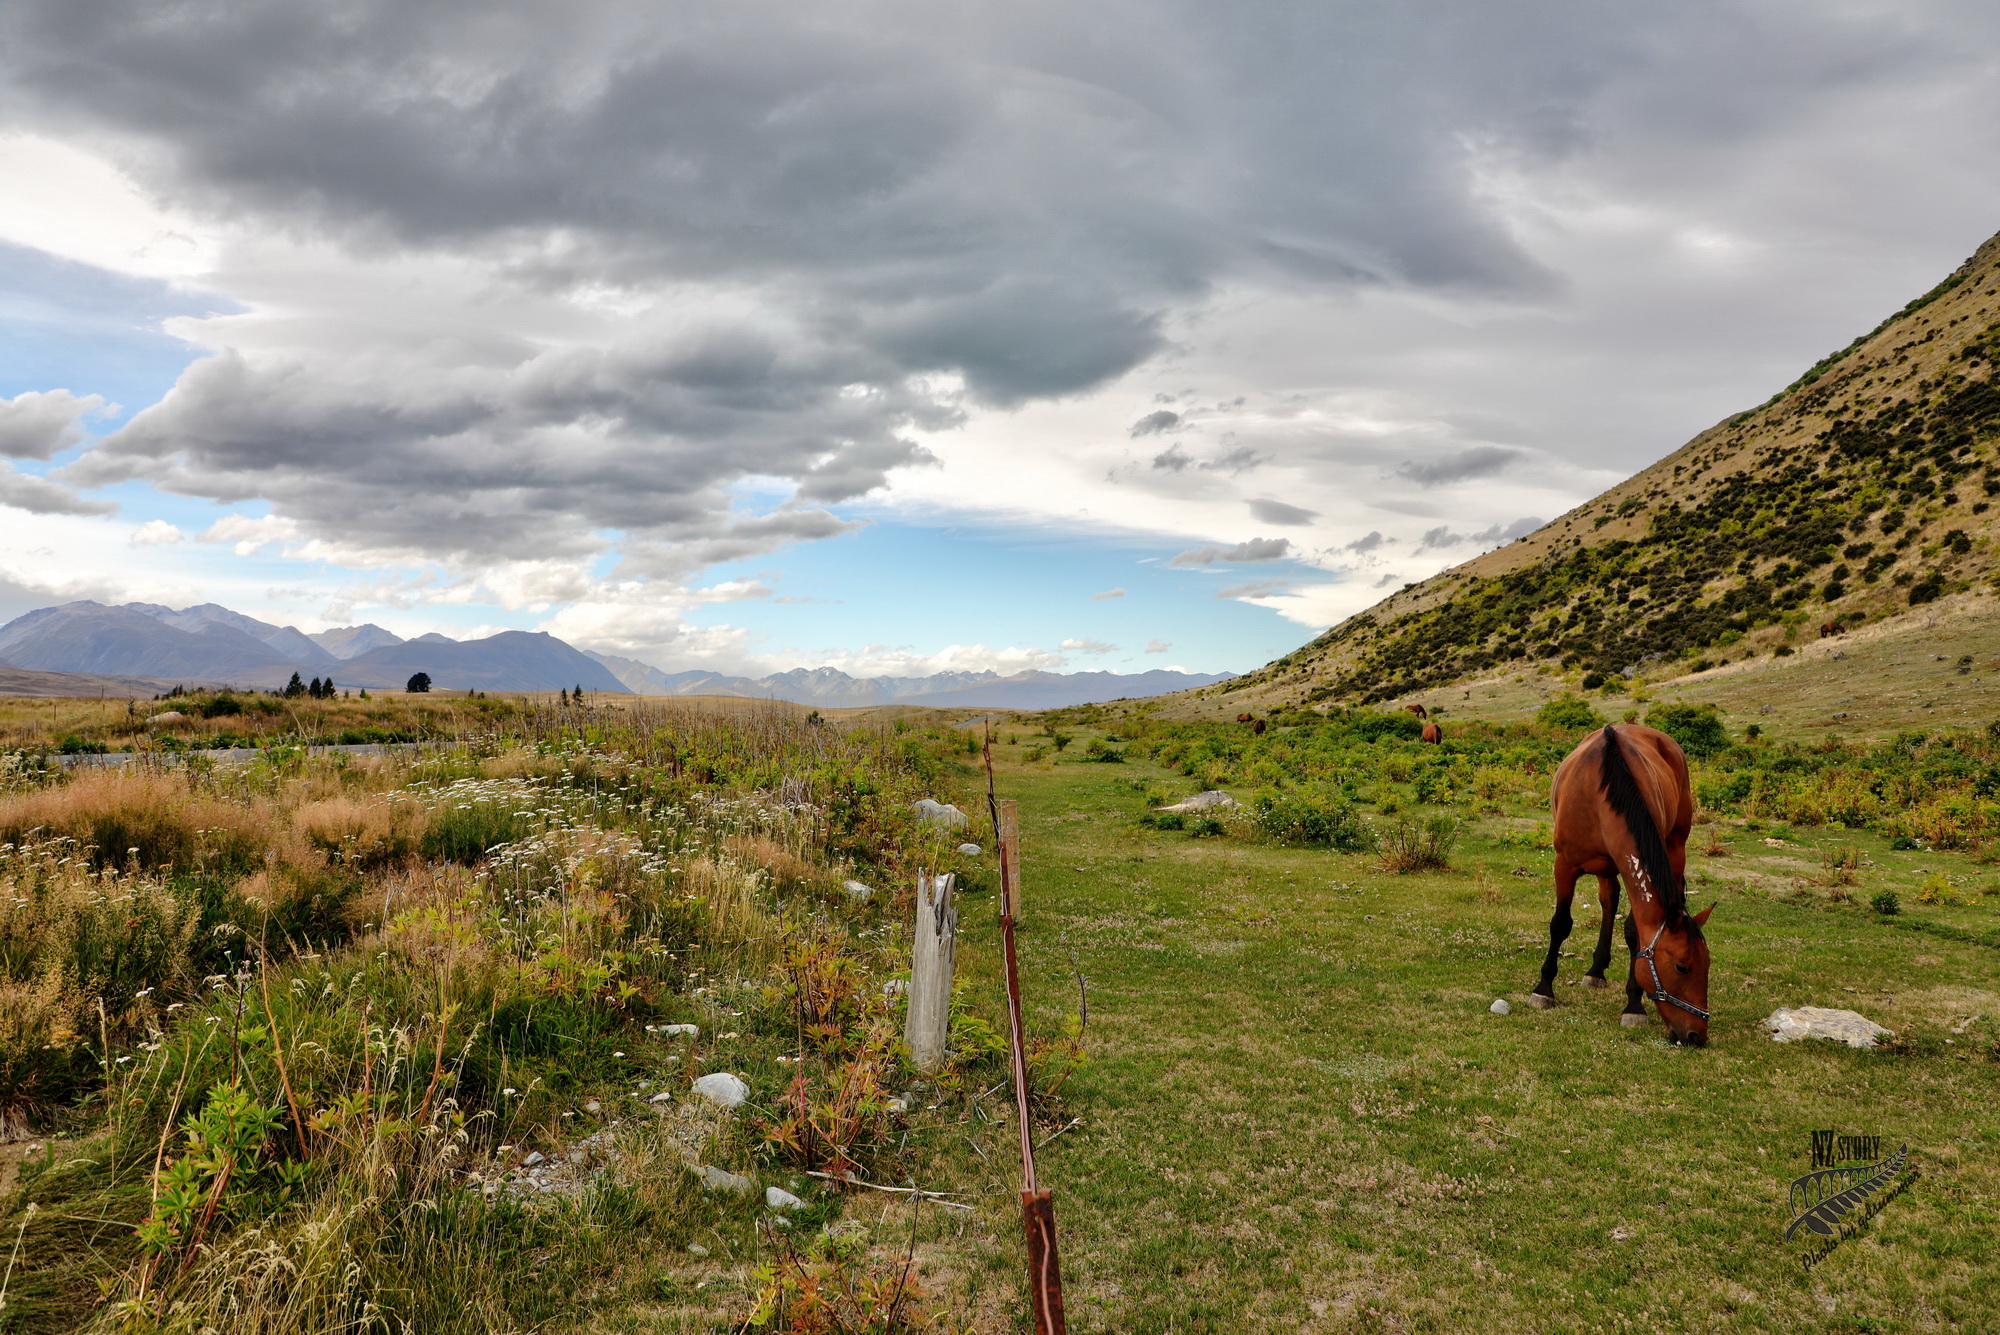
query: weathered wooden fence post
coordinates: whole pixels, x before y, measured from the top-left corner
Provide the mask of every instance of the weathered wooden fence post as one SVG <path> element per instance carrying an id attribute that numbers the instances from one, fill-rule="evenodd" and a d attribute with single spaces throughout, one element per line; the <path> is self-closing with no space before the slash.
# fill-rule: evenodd
<path id="1" fill-rule="evenodd" d="M 994 803 L 994 815 L 996 852 L 1001 864 L 1002 914 L 1013 918 L 1018 926 L 1021 913 L 1021 885 L 1019 859 L 1018 804 L 1015 800 L 999 800 Z"/>
<path id="2" fill-rule="evenodd" d="M 919 872 L 915 928 L 905 1036 L 915 1067 L 927 1073 L 941 1069 L 946 1061 L 958 914 L 953 898 L 953 874 L 930 876 Z"/>

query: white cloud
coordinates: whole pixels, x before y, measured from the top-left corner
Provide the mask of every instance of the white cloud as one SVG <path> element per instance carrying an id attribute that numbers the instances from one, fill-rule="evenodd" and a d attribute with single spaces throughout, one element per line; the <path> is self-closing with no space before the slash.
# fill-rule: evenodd
<path id="1" fill-rule="evenodd" d="M 1118 651 L 1118 645 L 1086 637 L 1075 637 L 1062 640 L 1059 645 L 1060 650 L 1094 656 Z"/>
<path id="2" fill-rule="evenodd" d="M 1127 597 L 1127 591 L 1121 587 L 1091 595 L 1091 601 L 1100 601 Z"/>
<path id="3" fill-rule="evenodd" d="M 185 540 L 185 534 L 176 526 L 164 520 L 156 519 L 145 522 L 132 532 L 129 542 L 134 546 L 153 546 L 179 544 Z"/>
<path id="4" fill-rule="evenodd" d="M 1150 639 L 1144 652 L 1148 654 L 1164 653 L 1170 651 L 1173 647 L 1172 643 L 1157 639 Z"/>

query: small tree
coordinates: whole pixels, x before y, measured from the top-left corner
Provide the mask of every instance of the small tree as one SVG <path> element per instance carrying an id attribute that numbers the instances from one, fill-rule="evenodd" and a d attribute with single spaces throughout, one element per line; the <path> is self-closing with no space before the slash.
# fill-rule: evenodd
<path id="1" fill-rule="evenodd" d="M 289 681 L 282 691 L 282 695 L 287 698 L 296 698 L 306 693 L 306 686 L 299 674 L 295 671 L 291 676 Z"/>
<path id="2" fill-rule="evenodd" d="M 1664 704 L 1651 709 L 1646 718 L 1646 724 L 1673 738 L 1688 756 L 1699 759 L 1719 753 L 1732 743 L 1718 708 L 1711 704 Z"/>
<path id="3" fill-rule="evenodd" d="M 432 686 L 432 680 L 429 674 L 419 670 L 409 678 L 405 688 L 407 693 L 428 693 Z"/>

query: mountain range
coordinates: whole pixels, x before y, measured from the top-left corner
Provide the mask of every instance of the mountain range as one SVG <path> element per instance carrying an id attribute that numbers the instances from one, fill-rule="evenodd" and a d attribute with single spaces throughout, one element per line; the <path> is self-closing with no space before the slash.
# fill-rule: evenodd
<path id="1" fill-rule="evenodd" d="M 1127 698 L 1141 698 L 1226 682 L 1232 674 L 1197 674 L 1162 669 L 1134 674 L 1103 672 L 1054 673 L 1035 670 L 1006 675 L 990 671 L 941 673 L 924 676 L 857 678 L 833 668 L 797 669 L 753 679 L 699 670 L 667 673 L 634 659 L 585 651 L 613 672 L 631 691 L 652 695 L 717 695 L 781 700 L 830 708 L 864 707 L 894 703 L 938 707 L 1011 708 L 1033 710 Z"/>
<path id="2" fill-rule="evenodd" d="M 274 626 L 211 603 L 179 610 L 145 602 L 114 606 L 81 601 L 31 611 L 0 627 L 0 663 L 24 670 L 172 680 L 266 689 L 281 687 L 294 675 L 331 678 L 341 688 L 401 689 L 416 672 L 428 672 L 436 689 L 447 690 L 545 691 L 571 687 L 624 694 L 628 689 L 600 663 L 549 634 L 513 631 L 463 643 L 435 633 L 407 641 L 373 624 L 307 635 L 290 626 Z"/>
<path id="3" fill-rule="evenodd" d="M 1656 680 L 1753 660 L 1782 662 L 1809 640 L 1922 609 L 1924 618 L 2000 588 L 2000 361 L 2000 237 L 1994 237 L 1954 273 L 1758 406 L 1727 418 L 1655 464 L 1525 537 L 1404 589 L 1276 661 L 1187 702 L 1196 713 L 1320 703 L 1391 701 L 1497 674 L 1562 671 L 1590 689 L 1640 675 Z"/>
<path id="4" fill-rule="evenodd" d="M 1145 673 L 953 672 L 920 677 L 856 678 L 832 668 L 800 669 L 754 679 L 701 671 L 666 672 L 631 658 L 585 652 L 545 633 L 510 631 L 467 642 L 432 633 L 407 640 L 371 623 L 306 634 L 293 627 L 272 625 L 212 603 L 179 609 L 144 602 L 116 606 L 80 601 L 31 611 L 0 627 L 0 669 L 14 669 L 20 692 L 0 678 L 0 693 L 128 694 L 176 682 L 272 689 L 284 686 L 294 674 L 331 679 L 340 688 L 401 689 L 417 671 L 428 673 L 436 689 L 535 692 L 582 686 L 586 691 L 670 696 L 715 695 L 781 700 L 839 709 L 892 703 L 950 707 L 1037 709 L 1162 694 L 1224 682 L 1228 676 L 1157 670 Z M 78 674 L 68 693 L 51 674 Z"/>

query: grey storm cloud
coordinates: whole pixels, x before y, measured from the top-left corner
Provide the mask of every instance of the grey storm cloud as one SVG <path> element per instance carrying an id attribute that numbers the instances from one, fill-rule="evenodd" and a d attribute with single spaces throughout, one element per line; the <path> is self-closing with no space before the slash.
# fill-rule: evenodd
<path id="1" fill-rule="evenodd" d="M 1291 552 L 1290 539 L 1255 538 L 1231 547 L 1208 545 L 1184 551 L 1172 557 L 1168 564 L 1175 567 L 1189 567 L 1204 566 L 1220 563 L 1255 563 L 1282 559 Z"/>
<path id="2" fill-rule="evenodd" d="M 1495 475 L 1523 457 L 1523 452 L 1498 446 L 1483 445 L 1468 448 L 1438 459 L 1405 462 L 1396 469 L 1398 475 L 1425 486 L 1440 486 Z"/>
<path id="3" fill-rule="evenodd" d="M 1480 531 L 1468 534 L 1453 533 L 1448 526 L 1439 526 L 1424 532 L 1417 548 L 1418 552 L 1440 550 L 1469 543 L 1484 549 L 1505 543 L 1533 532 L 1543 526 L 1544 520 L 1533 516 L 1521 518 L 1504 525 L 1496 524 Z"/>
<path id="4" fill-rule="evenodd" d="M 1318 512 L 1268 499 L 1253 499 L 1248 504 L 1253 517 L 1263 522 L 1281 526 L 1306 526 L 1318 517 Z"/>
<path id="5" fill-rule="evenodd" d="M 0 128 L 76 136 L 107 147 L 159 199 L 365 259 L 451 262 L 502 288 L 553 300 L 604 293 L 643 315 L 564 343 L 508 328 L 428 330 L 420 300 L 341 325 L 302 348 L 222 348 L 67 473 L 89 485 L 133 478 L 220 502 L 264 499 L 307 534 L 449 557 L 581 553 L 605 530 L 656 553 L 723 539 L 735 483 L 778 478 L 807 506 L 849 500 L 930 459 L 909 435 L 953 426 L 972 405 L 1014 406 L 1100 387 L 1169 349 L 1170 321 L 1234 282 L 1311 293 L 1393 284 L 1484 297 L 1550 296 L 1562 286 L 1522 245 L 1472 158 L 1550 163 L 1590 150 L 1607 115 L 1668 124 L 1687 141 L 1733 142 L 1798 114 L 1801 100 L 1935 55 L 1889 16 L 1830 19 L 1806 42 L 1744 0 L 1644 7 L 1585 0 L 1374 7 L 1267 1 L 1162 10 L 1117 0 L 1082 6 L 736 3 L 677 0 L 224 0 L 15 0 L 0 11 Z M 1400 470 L 1427 487 L 1492 474 L 1517 454 L 1488 445 Z M 1261 460 L 1239 447 L 1198 466 L 1241 473 Z M 1194 460 L 1170 449 L 1153 466 L 1178 473 Z M 66 437 L 27 434 L 27 458 Z"/>
<path id="6" fill-rule="evenodd" d="M 10 466 L 0 463 L 0 507 L 10 507 L 38 514 L 104 515 L 116 513 L 120 507 L 116 503 L 87 500 L 77 494 L 72 488 L 44 478 L 14 472 Z"/>
<path id="7" fill-rule="evenodd" d="M 1141 418 L 1129 429 L 1129 435 L 1134 438 L 1163 432 L 1178 425 L 1182 421 L 1179 413 L 1163 409 L 1152 412 Z"/>
<path id="8" fill-rule="evenodd" d="M 1349 551 L 1364 555 L 1371 553 L 1395 540 L 1387 538 L 1379 531 L 1371 532 L 1342 546 L 1341 550 Z"/>
<path id="9" fill-rule="evenodd" d="M 77 396 L 66 390 L 59 389 L 45 392 L 26 391 L 11 399 L 0 399 L 0 457 L 46 461 L 56 453 L 83 440 L 80 418 L 105 407 L 103 399 L 97 395 Z"/>

